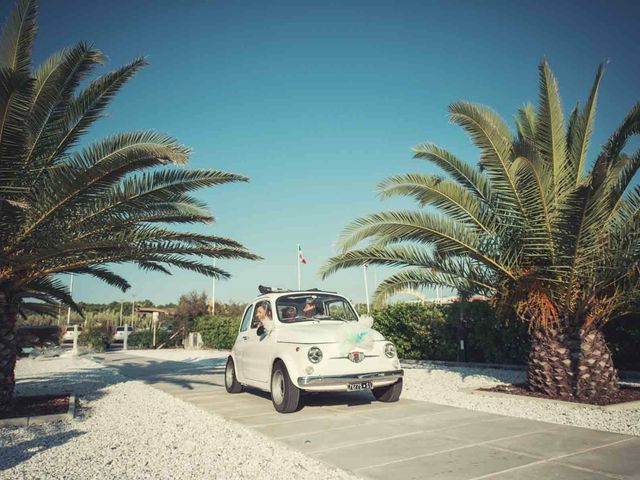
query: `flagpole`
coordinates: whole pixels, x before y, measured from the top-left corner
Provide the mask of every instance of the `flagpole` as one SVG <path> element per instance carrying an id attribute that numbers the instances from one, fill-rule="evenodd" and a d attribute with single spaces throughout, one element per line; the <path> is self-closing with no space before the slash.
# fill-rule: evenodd
<path id="1" fill-rule="evenodd" d="M 363 266 L 364 279 L 365 293 L 366 299 L 367 315 L 370 315 L 369 293 L 368 290 L 367 269 L 368 266 L 369 265 L 365 264 Z"/>
<path id="2" fill-rule="evenodd" d="M 301 290 L 301 270 L 300 263 L 301 265 L 300 252 L 300 244 L 298 244 L 297 247 L 296 259 L 297 267 L 297 282 L 298 290 Z"/>

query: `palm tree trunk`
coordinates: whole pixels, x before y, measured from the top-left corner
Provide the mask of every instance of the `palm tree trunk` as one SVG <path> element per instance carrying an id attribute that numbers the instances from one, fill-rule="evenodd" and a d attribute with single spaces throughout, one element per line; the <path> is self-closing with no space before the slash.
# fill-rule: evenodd
<path id="1" fill-rule="evenodd" d="M 581 346 L 578 359 L 577 375 L 575 389 L 576 398 L 587 399 L 597 398 L 604 395 L 609 395 L 619 390 L 619 378 L 617 370 L 614 366 L 611 353 L 602 332 L 594 328 L 589 330 L 580 332 Z"/>
<path id="2" fill-rule="evenodd" d="M 12 400 L 15 384 L 15 367 L 17 354 L 16 333 L 16 322 L 18 311 L 18 303 L 11 295 L 5 294 L 3 299 L 0 296 L 1 306 L 0 331 L 0 410 L 7 407 Z"/>
<path id="3" fill-rule="evenodd" d="M 532 391 L 543 393 L 549 397 L 569 399 L 573 397 L 572 380 L 573 376 L 570 344 L 568 333 L 559 328 L 551 328 L 549 329 L 535 329 L 531 335 L 531 347 L 528 366 L 527 377 L 528 386 Z"/>
<path id="4" fill-rule="evenodd" d="M 586 400 L 611 395 L 619 390 L 618 374 L 613 364 L 612 357 L 602 332 L 594 328 L 587 330 L 576 327 L 554 327 L 547 329 L 536 329 L 531 334 L 531 347 L 527 375 L 527 379 L 530 390 L 541 393 L 553 398 Z"/>

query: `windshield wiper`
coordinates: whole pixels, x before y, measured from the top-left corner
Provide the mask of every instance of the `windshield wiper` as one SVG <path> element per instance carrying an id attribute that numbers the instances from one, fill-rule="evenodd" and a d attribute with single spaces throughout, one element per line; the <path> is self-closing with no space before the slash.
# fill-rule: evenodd
<path id="1" fill-rule="evenodd" d="M 346 322 L 348 321 L 342 318 L 329 315 L 316 315 L 312 318 L 319 320 L 334 320 Z"/>

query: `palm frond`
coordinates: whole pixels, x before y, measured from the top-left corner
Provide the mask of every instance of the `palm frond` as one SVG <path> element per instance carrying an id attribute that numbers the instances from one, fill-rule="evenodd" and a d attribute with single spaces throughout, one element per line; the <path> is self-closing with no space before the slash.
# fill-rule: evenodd
<path id="1" fill-rule="evenodd" d="M 116 70 L 94 80 L 70 102 L 63 117 L 53 122 L 48 122 L 44 130 L 41 141 L 43 146 L 38 154 L 42 166 L 47 167 L 54 162 L 63 158 L 63 154 L 71 147 L 75 145 L 78 140 L 101 116 L 104 110 L 123 86 L 129 80 L 142 68 L 146 65 L 146 59 L 138 58 L 128 64 Z"/>
<path id="2" fill-rule="evenodd" d="M 515 183 L 510 173 L 510 167 L 512 162 L 511 141 L 511 134 L 503 119 L 498 114 L 486 107 L 468 102 L 457 102 L 449 105 L 450 117 L 451 121 L 461 126 L 465 129 L 481 152 L 480 167 L 487 172 L 491 182 L 492 189 L 500 195 L 501 201 L 521 210 L 522 206 Z"/>
<path id="3" fill-rule="evenodd" d="M 371 215 L 357 219 L 346 227 L 339 243 L 345 252 L 360 242 L 369 238 L 382 239 L 388 242 L 399 241 L 409 241 L 427 245 L 434 245 L 439 255 L 466 255 L 487 266 L 496 270 L 509 277 L 515 276 L 508 266 L 504 264 L 498 259 L 484 251 L 482 240 L 459 224 L 449 219 L 422 212 L 400 211 L 390 211 Z"/>
<path id="4" fill-rule="evenodd" d="M 536 145 L 548 167 L 552 172 L 552 182 L 555 198 L 560 197 L 561 193 L 566 191 L 566 186 L 575 178 L 566 151 L 566 134 L 561 103 L 556 79 L 550 69 L 546 59 L 539 66 L 539 106 L 536 127 Z"/>
<path id="5" fill-rule="evenodd" d="M 588 99 L 584 109 L 576 118 L 575 122 L 571 122 L 572 126 L 570 136 L 571 140 L 569 151 L 569 155 L 574 166 L 575 177 L 576 177 L 575 183 L 579 183 L 582 178 L 584 167 L 587 157 L 587 153 L 594 126 L 595 121 L 597 98 L 600 83 L 604 70 L 604 64 L 600 64 L 597 70 L 594 82 Z"/>
<path id="6" fill-rule="evenodd" d="M 535 143 L 536 133 L 536 127 L 537 121 L 535 109 L 532 103 L 527 103 L 518 110 L 518 114 L 515 118 L 516 129 L 518 133 L 519 139 L 521 141 L 525 140 L 531 143 Z"/>
<path id="7" fill-rule="evenodd" d="M 8 69 L 27 76 L 31 70 L 33 44 L 37 30 L 37 4 L 36 0 L 18 0 L 14 9 L 8 18 L 5 24 L 0 37 L 0 67 Z"/>
<path id="8" fill-rule="evenodd" d="M 0 195 L 6 198 L 19 198 L 24 190 L 20 184 L 25 166 L 25 150 L 27 146 L 28 134 L 24 126 L 29 114 L 33 92 L 33 81 L 27 74 L 19 73 L 3 67 L 0 71 Z"/>
<path id="9" fill-rule="evenodd" d="M 421 207 L 429 205 L 434 206 L 458 222 L 469 224 L 471 228 L 475 228 L 489 235 L 494 235 L 496 227 L 495 222 L 489 210 L 483 205 L 479 199 L 455 182 L 443 179 L 437 176 L 417 174 L 407 174 L 390 177 L 384 180 L 378 185 L 377 189 L 383 199 L 398 195 L 415 197 Z"/>
<path id="10" fill-rule="evenodd" d="M 65 108 L 79 84 L 96 65 L 103 63 L 105 59 L 100 51 L 85 43 L 79 43 L 78 45 L 56 52 L 49 57 L 35 72 L 34 98 L 28 123 L 28 129 L 32 138 L 26 161 L 30 161 L 32 155 L 37 154 L 42 146 L 41 139 L 48 122 L 55 123 L 60 120 L 65 111 Z"/>
<path id="11" fill-rule="evenodd" d="M 484 201 L 491 205 L 493 196 L 489 183 L 480 170 L 469 164 L 464 162 L 445 150 L 431 143 L 424 143 L 412 148 L 415 154 L 413 158 L 426 160 L 436 165 L 448 174 L 463 187 L 469 190 L 471 194 L 476 195 Z"/>

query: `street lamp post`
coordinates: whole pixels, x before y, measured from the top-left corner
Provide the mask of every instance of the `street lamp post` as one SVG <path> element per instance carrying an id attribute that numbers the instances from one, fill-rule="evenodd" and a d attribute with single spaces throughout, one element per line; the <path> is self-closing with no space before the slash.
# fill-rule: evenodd
<path id="1" fill-rule="evenodd" d="M 74 274 L 72 272 L 70 275 L 70 281 L 69 292 L 70 296 L 72 296 L 73 290 Z M 71 324 L 70 323 L 71 312 L 71 308 L 69 305 L 67 313 L 67 325 Z"/>
<path id="2" fill-rule="evenodd" d="M 368 283 L 367 274 L 368 264 L 365 263 L 363 266 L 364 279 L 365 293 L 366 299 L 367 315 L 370 315 L 370 307 L 369 298 Z"/>
<path id="3" fill-rule="evenodd" d="M 215 273 L 212 279 L 212 292 L 211 303 L 212 301 L 211 308 L 211 315 L 214 316 L 215 314 L 215 292 L 216 282 Z M 214 257 L 213 262 L 213 267 L 215 270 L 216 266 L 216 260 Z"/>

